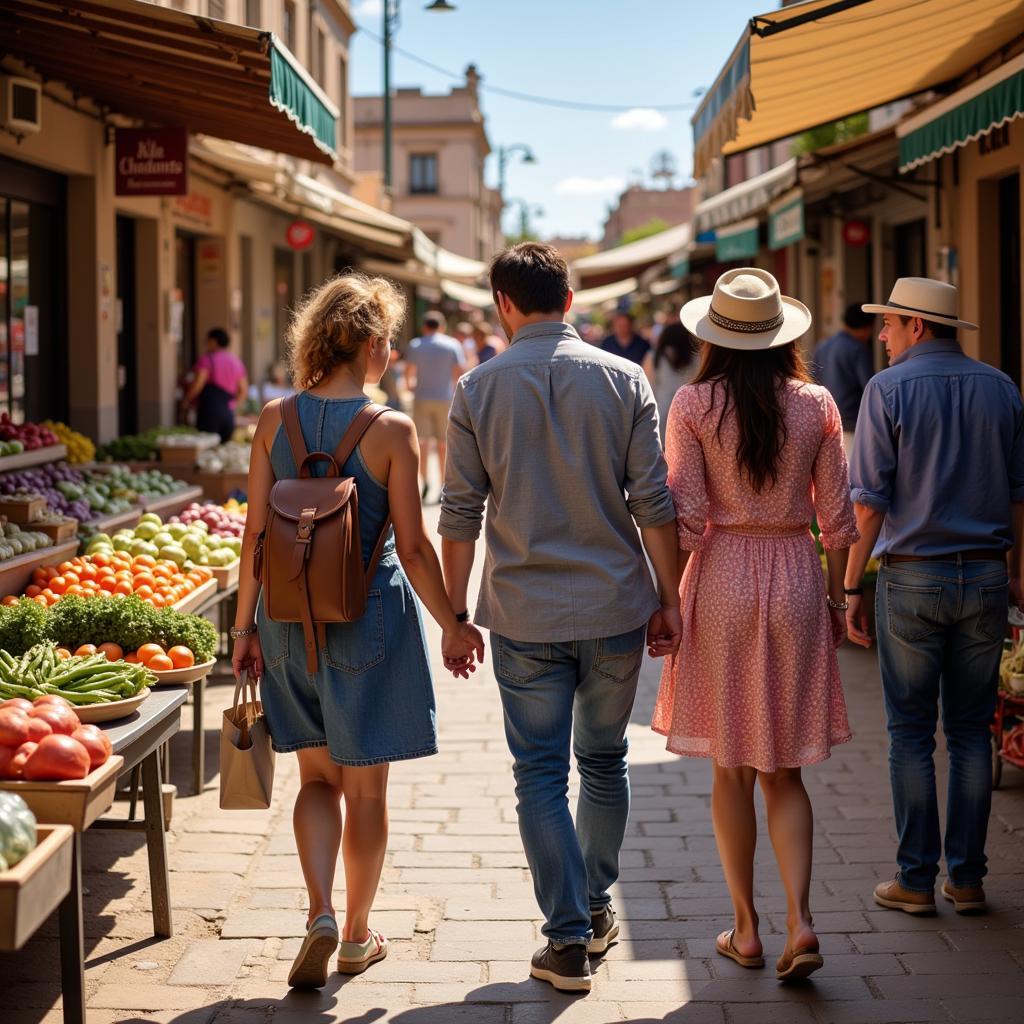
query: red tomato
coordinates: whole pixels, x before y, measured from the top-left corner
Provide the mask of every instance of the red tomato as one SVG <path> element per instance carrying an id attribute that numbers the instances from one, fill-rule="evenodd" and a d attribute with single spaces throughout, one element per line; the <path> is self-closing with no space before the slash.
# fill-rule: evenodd
<path id="1" fill-rule="evenodd" d="M 112 753 L 112 747 L 110 741 L 105 732 L 93 724 L 84 724 L 72 734 L 72 738 L 81 743 L 89 753 L 91 770 L 105 763 Z"/>
<path id="2" fill-rule="evenodd" d="M 54 730 L 51 724 L 43 718 L 33 716 L 29 716 L 28 740 L 34 742 L 38 742 L 47 736 L 52 734 Z"/>
<path id="3" fill-rule="evenodd" d="M 38 746 L 37 742 L 30 741 L 23 744 L 15 750 L 7 768 L 9 778 L 17 778 L 21 776 L 24 766 L 28 759 L 36 750 Z"/>
<path id="4" fill-rule="evenodd" d="M 67 699 L 58 695 L 49 694 L 36 698 L 33 703 L 33 707 L 49 704 L 66 708 L 73 711 L 74 707 Z"/>
<path id="5" fill-rule="evenodd" d="M 0 709 L 9 708 L 18 708 L 28 713 L 33 706 L 31 701 L 21 697 L 16 697 L 5 700 L 0 705 Z"/>
<path id="6" fill-rule="evenodd" d="M 37 704 L 30 713 L 30 717 L 41 719 L 49 724 L 53 732 L 70 736 L 82 723 L 70 707 L 64 707 L 50 703 Z"/>
<path id="7" fill-rule="evenodd" d="M 14 777 L 10 773 L 10 766 L 16 752 L 16 748 L 12 747 L 0 746 L 0 779 L 6 779 Z"/>
<path id="8" fill-rule="evenodd" d="M 2 708 L 0 712 L 0 745 L 7 747 L 16 748 L 29 739 L 29 716 L 24 710 L 17 708 Z"/>
<path id="9" fill-rule="evenodd" d="M 89 752 L 80 742 L 67 735 L 53 735 L 42 740 L 27 759 L 22 772 L 24 779 L 31 781 L 44 781 L 81 779 L 89 774 L 91 761 Z"/>

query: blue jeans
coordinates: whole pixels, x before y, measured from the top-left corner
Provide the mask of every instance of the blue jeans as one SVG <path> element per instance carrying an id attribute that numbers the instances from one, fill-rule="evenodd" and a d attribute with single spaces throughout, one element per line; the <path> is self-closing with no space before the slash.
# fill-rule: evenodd
<path id="1" fill-rule="evenodd" d="M 586 943 L 592 938 L 591 917 L 610 903 L 609 889 L 619 875 L 618 859 L 630 807 L 626 728 L 632 710 L 644 648 L 646 626 L 618 636 L 564 643 L 526 643 L 492 634 L 495 670 L 503 705 L 506 736 L 513 757 L 520 830 L 538 903 L 546 920 L 542 932 L 550 940 L 559 944 Z M 570 740 L 582 781 L 575 826 L 567 804 Z"/>
<path id="2" fill-rule="evenodd" d="M 883 566 L 879 575 L 876 604 L 879 657 L 890 735 L 890 775 L 899 845 L 897 858 L 901 885 L 913 891 L 932 893 L 942 852 L 933 756 L 939 703 L 949 756 L 945 854 L 949 878 L 953 886 L 978 886 L 986 873 L 985 843 L 991 800 L 991 724 L 995 707 L 1003 637 L 1007 628 L 1008 578 L 1005 564 L 994 561 L 959 561 L 952 555 L 949 561 L 906 562 Z"/>

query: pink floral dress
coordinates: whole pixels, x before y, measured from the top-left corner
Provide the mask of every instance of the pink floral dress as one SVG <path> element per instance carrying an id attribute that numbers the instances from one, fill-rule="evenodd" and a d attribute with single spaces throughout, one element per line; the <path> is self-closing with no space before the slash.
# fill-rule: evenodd
<path id="1" fill-rule="evenodd" d="M 693 551 L 681 584 L 683 636 L 679 654 L 665 664 L 651 728 L 667 737 L 667 749 L 680 755 L 710 757 L 723 766 L 750 766 L 765 772 L 819 762 L 829 756 L 831 746 L 851 739 L 829 618 L 822 568 L 808 525 L 816 512 L 825 548 L 846 548 L 859 539 L 851 502 L 840 414 L 830 394 L 822 387 L 789 380 L 783 397 L 787 434 L 776 483 L 757 493 L 736 464 L 738 429 L 731 413 L 723 421 L 720 441 L 715 437 L 725 388 L 707 382 L 680 388 L 669 413 L 666 438 L 669 481 L 676 505 L 680 548 Z"/>

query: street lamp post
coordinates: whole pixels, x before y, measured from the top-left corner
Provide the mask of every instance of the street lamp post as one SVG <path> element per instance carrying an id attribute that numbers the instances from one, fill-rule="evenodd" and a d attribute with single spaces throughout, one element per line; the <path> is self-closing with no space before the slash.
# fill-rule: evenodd
<path id="1" fill-rule="evenodd" d="M 383 82 L 383 140 L 384 186 L 386 194 L 391 195 L 393 170 L 392 157 L 391 53 L 392 39 L 399 22 L 400 0 L 384 0 L 383 9 L 383 49 L 384 53 Z M 445 0 L 434 0 L 425 6 L 425 10 L 435 12 L 448 12 L 456 10 L 455 6 Z"/>
<path id="2" fill-rule="evenodd" d="M 520 235 L 520 239 L 525 239 L 530 233 L 530 220 L 531 216 L 538 217 L 544 216 L 544 211 L 542 207 L 538 205 L 532 205 L 523 199 L 510 199 L 509 205 L 518 207 L 519 211 Z"/>
<path id="3" fill-rule="evenodd" d="M 509 160 L 515 153 L 521 153 L 523 163 L 530 164 L 536 163 L 536 158 L 529 146 L 522 144 L 513 144 L 508 146 L 499 146 L 497 150 L 498 164 L 498 189 L 499 195 L 504 202 L 504 191 L 506 180 L 506 171 Z"/>

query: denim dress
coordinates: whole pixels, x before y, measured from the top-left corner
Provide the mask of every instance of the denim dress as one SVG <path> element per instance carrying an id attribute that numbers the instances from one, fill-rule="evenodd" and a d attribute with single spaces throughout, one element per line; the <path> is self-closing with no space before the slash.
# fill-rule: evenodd
<path id="1" fill-rule="evenodd" d="M 368 593 L 367 611 L 357 622 L 326 624 L 326 648 L 320 651 L 317 673 L 308 673 L 301 623 L 285 623 L 267 619 L 261 600 L 256 614 L 265 666 L 260 692 L 274 748 L 278 753 L 325 745 L 333 762 L 345 766 L 366 766 L 436 754 L 435 702 L 420 607 L 396 555 L 394 535 L 391 531 Z M 369 399 L 322 399 L 302 392 L 298 398 L 298 414 L 307 450 L 334 453 L 352 421 Z M 387 488 L 370 474 L 358 447 L 339 472 L 356 479 L 359 499 L 359 518 L 364 564 L 368 563 L 389 509 Z M 270 453 L 275 479 L 296 478 L 297 470 L 283 426 L 278 430 Z M 311 471 L 319 475 L 327 467 L 316 462 Z"/>

